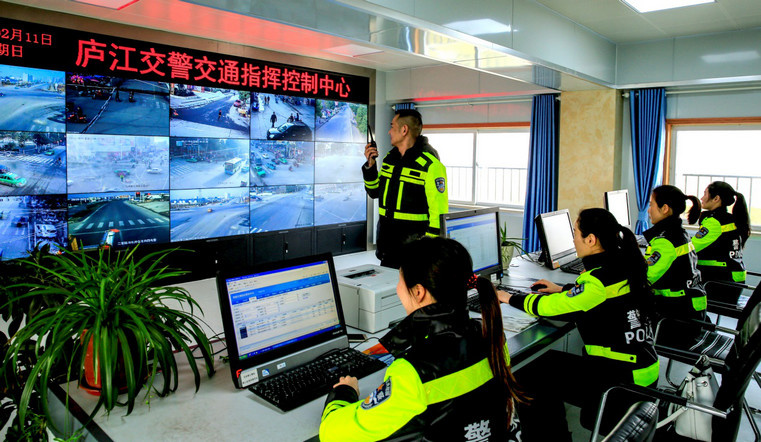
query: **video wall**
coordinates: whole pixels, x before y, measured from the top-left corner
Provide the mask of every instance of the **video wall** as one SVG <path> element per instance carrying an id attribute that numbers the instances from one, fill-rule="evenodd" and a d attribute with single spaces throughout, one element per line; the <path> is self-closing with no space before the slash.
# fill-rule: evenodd
<path id="1" fill-rule="evenodd" d="M 30 27 L 38 33 L 51 32 L 49 39 L 67 42 L 73 38 L 71 60 L 52 59 L 64 68 L 76 64 L 80 69 L 57 70 L 14 64 L 30 60 L 39 65 L 39 58 L 0 56 L 0 82 L 0 259 L 7 260 L 26 256 L 35 245 L 66 245 L 75 240 L 80 248 L 125 247 L 140 243 L 172 243 L 360 221 L 366 219 L 366 199 L 360 169 L 367 137 L 367 95 L 349 94 L 350 85 L 343 75 L 302 70 L 301 76 L 318 86 L 323 78 L 331 81 L 330 88 L 287 87 L 287 82 L 238 81 L 237 88 L 202 77 L 196 81 L 155 81 L 156 72 L 125 74 L 105 57 L 83 64 L 82 42 L 113 41 L 112 45 L 150 46 L 155 53 L 162 49 L 157 45 L 13 21 L 12 26 Z M 221 56 L 186 50 L 194 57 Z"/>

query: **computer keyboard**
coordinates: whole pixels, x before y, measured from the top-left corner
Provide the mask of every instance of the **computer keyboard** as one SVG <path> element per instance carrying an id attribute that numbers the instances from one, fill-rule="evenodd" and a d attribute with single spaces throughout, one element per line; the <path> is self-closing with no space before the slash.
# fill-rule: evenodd
<path id="1" fill-rule="evenodd" d="M 347 348 L 323 356 L 309 363 L 253 385 L 249 389 L 254 393 L 281 410 L 286 411 L 294 409 L 328 393 L 341 376 L 349 375 L 360 378 L 385 368 L 386 364 L 371 356 L 365 354 L 354 349 Z"/>
<path id="2" fill-rule="evenodd" d="M 577 258 L 572 261 L 560 266 L 561 271 L 568 273 L 577 274 L 577 275 L 583 273 L 585 269 L 584 268 L 583 261 L 579 258 Z"/>
<path id="3" fill-rule="evenodd" d="M 468 297 L 467 306 L 468 310 L 477 313 L 481 313 L 481 306 L 479 298 L 477 292 L 476 294 Z M 501 290 L 507 292 L 511 294 L 524 295 L 530 294 L 531 292 L 527 290 L 524 290 L 499 284 L 496 287 L 497 290 Z"/>

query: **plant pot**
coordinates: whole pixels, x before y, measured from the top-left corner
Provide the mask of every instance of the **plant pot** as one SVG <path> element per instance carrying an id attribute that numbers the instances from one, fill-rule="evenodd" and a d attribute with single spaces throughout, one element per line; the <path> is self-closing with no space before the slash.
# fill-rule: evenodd
<path id="1" fill-rule="evenodd" d="M 94 358 L 93 343 L 91 338 L 87 346 L 84 363 L 84 377 L 80 382 L 79 387 L 89 393 L 96 396 L 100 396 L 102 388 L 101 379 L 99 376 L 96 382 L 96 373 L 98 369 L 98 363 Z M 120 349 L 117 361 L 116 373 L 112 380 L 117 386 L 119 394 L 126 393 L 128 389 L 127 379 Z M 144 382 L 148 378 L 147 373 L 143 372 L 143 378 Z M 84 339 L 85 331 L 80 339 Z M 137 378 L 142 377 L 138 373 Z"/>
<path id="2" fill-rule="evenodd" d="M 513 256 L 514 250 L 514 245 L 502 245 L 501 248 L 503 274 L 509 274 L 509 266 Z"/>

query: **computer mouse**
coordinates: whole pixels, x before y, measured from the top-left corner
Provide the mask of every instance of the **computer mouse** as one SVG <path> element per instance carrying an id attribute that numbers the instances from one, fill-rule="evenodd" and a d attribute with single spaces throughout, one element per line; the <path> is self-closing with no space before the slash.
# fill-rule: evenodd
<path id="1" fill-rule="evenodd" d="M 545 284 L 541 283 L 536 283 L 530 286 L 532 291 L 537 291 L 541 289 L 543 289 L 547 287 Z"/>

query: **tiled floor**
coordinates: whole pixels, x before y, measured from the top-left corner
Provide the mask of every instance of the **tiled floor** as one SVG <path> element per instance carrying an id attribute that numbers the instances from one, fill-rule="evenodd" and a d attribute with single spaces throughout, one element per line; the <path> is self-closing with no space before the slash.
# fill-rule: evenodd
<path id="1" fill-rule="evenodd" d="M 590 441 L 591 432 L 578 424 L 579 420 L 579 408 L 567 405 L 567 419 L 569 423 L 569 428 L 572 432 L 574 442 Z M 746 399 L 751 407 L 761 409 L 761 389 L 756 382 L 751 381 L 746 394 Z M 746 415 L 743 413 L 741 425 L 736 441 L 751 442 L 755 440 L 752 429 Z M 690 367 L 683 364 L 675 363 L 671 376 L 672 381 L 676 382 L 683 379 Z M 661 370 L 659 386 L 666 386 L 665 375 L 666 361 L 668 360 L 661 358 Z M 733 329 L 736 324 L 732 318 L 721 318 L 720 325 Z M 761 427 L 761 415 L 755 416 L 757 425 Z M 713 315 L 712 319 L 715 323 L 716 318 Z"/>

